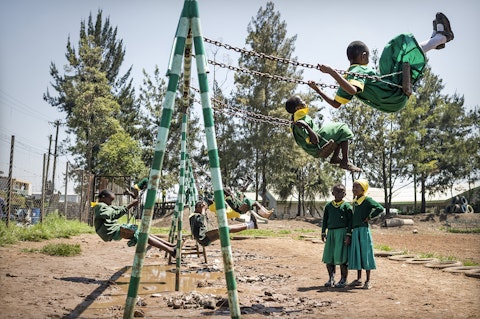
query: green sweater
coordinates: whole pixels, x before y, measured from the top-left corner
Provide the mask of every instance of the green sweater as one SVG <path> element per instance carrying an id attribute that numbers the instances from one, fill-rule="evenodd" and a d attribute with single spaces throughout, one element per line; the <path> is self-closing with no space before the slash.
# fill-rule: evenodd
<path id="1" fill-rule="evenodd" d="M 367 227 L 369 226 L 368 222 L 369 221 L 365 222 L 366 218 L 371 219 L 378 216 L 384 211 L 384 207 L 371 198 L 367 196 L 363 202 L 359 205 L 355 203 L 353 205 L 352 229 L 359 227 Z"/>
<path id="2" fill-rule="evenodd" d="M 99 202 L 95 207 L 94 212 L 95 212 L 94 223 L 96 233 L 105 241 L 110 241 L 116 239 L 115 236 L 120 226 L 118 219 L 129 211 L 125 206 L 110 206 L 103 202 Z"/>
<path id="3" fill-rule="evenodd" d="M 351 228 L 352 212 L 352 206 L 347 202 L 343 202 L 339 207 L 335 207 L 332 202 L 328 202 L 324 209 L 324 212 L 322 224 L 322 233 L 325 234 L 327 229 L 333 229 L 344 228 L 348 229 Z"/>

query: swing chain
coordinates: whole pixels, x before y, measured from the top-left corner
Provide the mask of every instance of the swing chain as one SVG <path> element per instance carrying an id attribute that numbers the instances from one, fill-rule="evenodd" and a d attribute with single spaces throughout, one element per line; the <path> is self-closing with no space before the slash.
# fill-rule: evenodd
<path id="1" fill-rule="evenodd" d="M 244 110 L 240 108 L 228 105 L 221 101 L 214 98 L 209 99 L 213 102 L 212 108 L 215 110 L 225 114 L 239 117 L 244 118 L 248 120 L 265 123 L 271 124 L 275 124 L 283 126 L 288 126 L 292 125 L 292 121 L 284 119 L 261 114 Z M 198 93 L 200 93 L 199 89 L 191 87 L 191 89 Z M 200 104 L 202 103 L 198 99 L 194 99 L 195 103 L 196 102 Z"/>
<path id="2" fill-rule="evenodd" d="M 231 46 L 218 41 L 212 40 L 204 37 L 204 41 L 219 47 L 223 47 L 228 50 L 232 50 L 238 53 L 241 53 L 250 56 L 254 56 L 273 61 L 275 61 L 286 64 L 291 64 L 295 66 L 320 70 L 319 65 L 315 65 L 307 63 L 302 63 L 297 61 L 256 52 L 252 50 L 252 51 L 241 48 Z M 352 75 L 357 77 L 369 79 L 375 81 L 381 81 L 393 86 L 401 87 L 401 86 L 391 82 L 382 80 L 386 77 L 390 77 L 395 75 L 402 74 L 402 71 L 392 73 L 384 75 L 370 75 L 358 73 L 335 69 L 335 71 L 341 75 Z M 331 85 L 321 84 L 316 83 L 316 85 L 325 88 L 330 88 L 335 89 L 339 87 L 335 85 Z M 288 81 L 293 83 L 302 84 L 308 84 L 308 82 L 302 81 Z"/>
<path id="3" fill-rule="evenodd" d="M 250 73 L 259 76 L 267 78 L 292 83 L 309 85 L 307 81 L 285 77 L 282 76 L 269 74 L 256 71 L 245 68 L 236 67 L 222 63 L 211 60 L 208 60 L 208 63 L 222 68 L 226 68 L 230 70 L 245 73 Z M 336 85 L 329 85 L 322 83 L 315 83 L 318 87 L 336 89 L 339 87 Z"/>

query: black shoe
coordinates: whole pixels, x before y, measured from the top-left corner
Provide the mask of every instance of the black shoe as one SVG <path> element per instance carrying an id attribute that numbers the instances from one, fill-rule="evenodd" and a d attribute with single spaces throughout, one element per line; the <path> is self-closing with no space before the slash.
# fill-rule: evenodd
<path id="1" fill-rule="evenodd" d="M 443 13 L 439 12 L 436 15 L 436 25 L 435 29 L 437 30 L 437 33 L 443 34 L 447 39 L 447 43 L 454 39 L 454 34 L 451 28 L 450 23 L 448 19 Z M 443 25 L 443 31 L 438 31 L 438 27 L 439 24 Z"/>
<path id="2" fill-rule="evenodd" d="M 432 37 L 430 38 L 433 38 L 437 32 L 437 21 L 435 20 L 433 20 L 433 27 L 434 31 Z M 435 49 L 439 50 L 445 48 L 445 43 L 441 43 L 443 44 L 438 45 Z"/>

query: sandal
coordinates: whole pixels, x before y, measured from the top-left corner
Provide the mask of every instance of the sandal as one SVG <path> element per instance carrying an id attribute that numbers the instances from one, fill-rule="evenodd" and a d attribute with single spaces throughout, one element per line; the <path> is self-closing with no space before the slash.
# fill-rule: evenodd
<path id="1" fill-rule="evenodd" d="M 354 163 L 349 162 L 345 164 L 340 163 L 340 168 L 347 170 L 351 172 L 360 172 L 363 170 L 361 169 L 353 164 Z"/>
<path id="2" fill-rule="evenodd" d="M 363 289 L 367 289 L 367 290 L 372 288 L 372 286 L 369 281 L 366 281 L 364 285 L 363 284 Z"/>

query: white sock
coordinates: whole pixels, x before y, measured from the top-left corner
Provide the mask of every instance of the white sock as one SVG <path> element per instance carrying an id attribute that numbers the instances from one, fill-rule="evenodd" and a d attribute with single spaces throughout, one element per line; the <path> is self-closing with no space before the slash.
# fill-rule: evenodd
<path id="1" fill-rule="evenodd" d="M 254 221 L 250 221 L 244 224 L 247 226 L 247 229 L 254 229 L 255 227 L 254 223 L 252 222 Z"/>
<path id="2" fill-rule="evenodd" d="M 420 44 L 421 47 L 424 53 L 436 48 L 438 45 L 446 43 L 447 39 L 443 34 L 437 33 L 433 36 L 433 37 L 421 43 Z M 441 26 L 443 31 L 443 26 L 439 24 L 437 28 Z"/>

